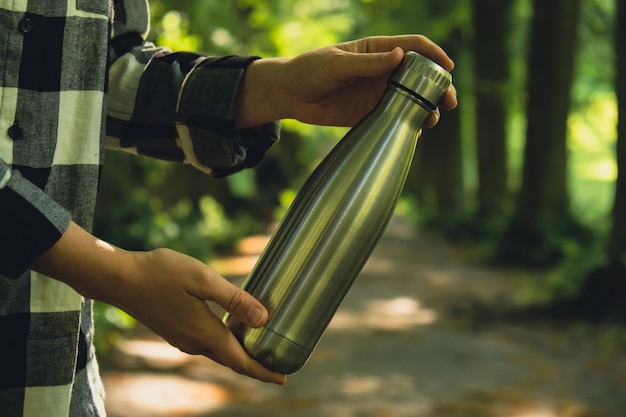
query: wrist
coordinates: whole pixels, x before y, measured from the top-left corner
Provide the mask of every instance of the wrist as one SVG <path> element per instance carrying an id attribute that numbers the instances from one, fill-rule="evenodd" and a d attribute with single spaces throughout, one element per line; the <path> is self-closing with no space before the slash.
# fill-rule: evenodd
<path id="1" fill-rule="evenodd" d="M 235 113 L 235 123 L 237 130 L 261 125 L 282 119 L 291 117 L 289 98 L 284 89 L 287 58 L 266 58 L 254 61 L 247 68 L 239 88 L 238 96 Z"/>

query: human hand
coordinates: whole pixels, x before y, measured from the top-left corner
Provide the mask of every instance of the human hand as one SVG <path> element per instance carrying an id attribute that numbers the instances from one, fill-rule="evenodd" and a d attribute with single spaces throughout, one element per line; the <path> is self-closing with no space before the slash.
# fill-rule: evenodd
<path id="1" fill-rule="evenodd" d="M 262 304 L 242 289 L 227 281 L 216 272 L 198 260 L 168 249 L 160 249 L 148 252 L 130 252 L 115 247 L 94 237 L 72 222 L 68 229 L 54 246 L 35 261 L 31 269 L 66 283 L 82 295 L 119 307 L 137 319 L 174 346 L 187 353 L 203 355 L 240 373 L 263 381 L 283 384 L 287 381 L 285 376 L 268 370 L 248 355 L 226 325 L 210 309 L 206 301 L 215 302 L 238 319 L 252 327 L 262 326 L 268 318 L 268 313 Z"/>
<path id="2" fill-rule="evenodd" d="M 262 304 L 248 293 L 226 280 L 216 272 L 196 259 L 168 249 L 158 249 L 153 251 L 140 253 L 142 268 L 128 293 L 123 296 L 120 307 L 158 334 L 171 344 L 185 353 L 203 355 L 237 372 L 263 381 L 284 384 L 286 380 L 285 376 L 268 370 L 249 356 L 227 326 L 210 309 L 206 301 L 214 302 L 246 325 L 254 328 L 262 326 L 267 321 L 268 313 Z"/>
<path id="3" fill-rule="evenodd" d="M 290 59 L 281 58 L 255 61 L 249 69 L 244 85 L 244 93 L 255 86 L 270 86 L 261 99 L 248 108 L 243 99 L 240 114 L 242 124 L 251 125 L 250 121 L 246 122 L 245 115 L 254 112 L 256 117 L 263 115 L 263 110 L 274 111 L 274 118 L 293 118 L 306 123 L 335 126 L 352 126 L 372 109 L 379 101 L 385 89 L 388 76 L 402 61 L 405 51 L 415 51 L 433 60 L 447 70 L 452 70 L 454 63 L 438 45 L 421 35 L 406 35 L 386 37 L 370 37 L 314 50 Z M 457 106 L 456 89 L 451 86 L 438 105 L 445 110 L 450 110 Z M 425 122 L 425 127 L 432 127 L 438 122 L 440 115 L 438 108 Z"/>

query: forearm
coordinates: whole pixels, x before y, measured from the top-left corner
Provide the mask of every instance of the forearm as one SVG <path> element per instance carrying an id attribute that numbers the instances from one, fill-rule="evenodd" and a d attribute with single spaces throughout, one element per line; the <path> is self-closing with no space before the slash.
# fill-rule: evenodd
<path id="1" fill-rule="evenodd" d="M 121 293 L 127 291 L 129 285 L 132 285 L 132 277 L 137 276 L 139 261 L 141 253 L 122 250 L 96 238 L 76 224 L 72 222 L 67 230 L 52 248 L 36 259 L 31 268 L 36 271 L 65 283 L 84 296 L 106 302 L 123 308 Z"/>

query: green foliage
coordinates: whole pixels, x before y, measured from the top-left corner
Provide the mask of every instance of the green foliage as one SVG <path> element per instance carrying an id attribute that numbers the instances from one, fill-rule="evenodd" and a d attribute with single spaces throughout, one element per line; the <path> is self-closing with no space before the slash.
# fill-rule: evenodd
<path id="1" fill-rule="evenodd" d="M 524 302 L 528 305 L 546 305 L 563 302 L 577 296 L 580 292 L 588 275 L 602 258 L 603 247 L 598 240 L 583 245 L 578 239 L 564 239 L 558 243 L 564 255 L 562 262 L 542 275 L 542 279 L 528 283 L 524 296 Z"/>
<path id="2" fill-rule="evenodd" d="M 613 93 L 614 68 L 613 64 L 615 57 L 613 40 L 614 28 L 615 2 L 611 0 L 587 0 L 582 2 L 582 10 L 578 33 L 581 39 L 577 63 L 578 69 L 578 82 L 574 84 L 572 94 L 575 110 L 586 107 L 597 93 Z"/>
<path id="3" fill-rule="evenodd" d="M 231 251 L 237 240 L 244 236 L 257 230 L 256 221 L 249 215 L 239 213 L 230 215 L 226 214 L 221 204 L 212 195 L 203 195 L 196 201 L 186 198 L 177 201 L 166 209 L 162 196 L 151 194 L 147 188 L 139 186 L 134 190 L 128 192 L 128 197 L 119 202 L 97 218 L 96 233 L 104 239 L 127 249 L 146 250 L 162 247 L 166 247 L 183 252 L 199 259 L 207 261 L 216 252 Z"/>
<path id="4" fill-rule="evenodd" d="M 96 301 L 93 306 L 94 318 L 94 323 L 97 329 L 95 334 L 94 345 L 100 357 L 105 357 L 110 351 L 119 341 L 123 337 L 124 333 L 129 331 L 135 327 L 136 321 L 130 316 L 124 312 L 112 306 Z"/>

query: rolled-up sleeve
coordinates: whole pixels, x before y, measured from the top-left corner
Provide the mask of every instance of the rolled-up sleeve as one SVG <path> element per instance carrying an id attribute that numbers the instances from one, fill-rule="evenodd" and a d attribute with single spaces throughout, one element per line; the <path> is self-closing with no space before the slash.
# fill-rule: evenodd
<path id="1" fill-rule="evenodd" d="M 278 140 L 280 126 L 278 121 L 242 131 L 235 128 L 235 105 L 239 88 L 248 65 L 258 57 L 235 56 L 209 57 L 187 52 L 173 52 L 146 42 L 141 34 L 146 32 L 147 27 L 142 27 L 142 20 L 130 20 L 130 9 L 145 0 L 116 1 L 116 14 L 110 56 L 107 129 L 107 147 L 121 149 L 156 158 L 189 163 L 201 170 L 219 178 L 255 165 L 263 158 L 267 149 Z"/>
<path id="2" fill-rule="evenodd" d="M 4 161 L 0 160 L 0 227 L 3 231 L 0 235 L 0 275 L 12 278 L 16 278 L 26 271 L 35 259 L 49 249 L 58 241 L 69 225 L 71 218 L 70 213 L 62 207 L 35 185 L 26 179 L 16 170 L 12 170 Z"/>

